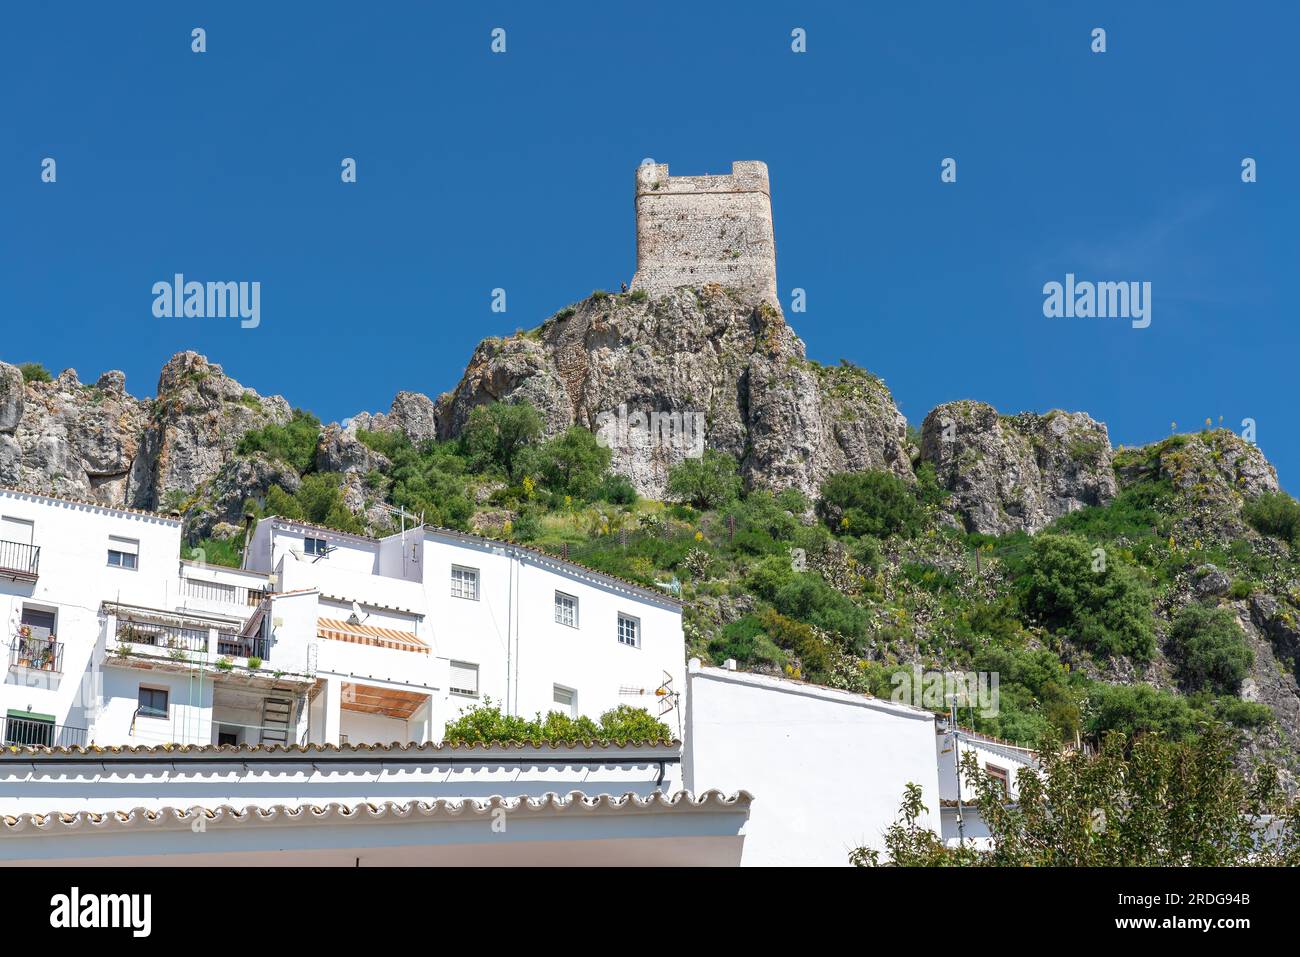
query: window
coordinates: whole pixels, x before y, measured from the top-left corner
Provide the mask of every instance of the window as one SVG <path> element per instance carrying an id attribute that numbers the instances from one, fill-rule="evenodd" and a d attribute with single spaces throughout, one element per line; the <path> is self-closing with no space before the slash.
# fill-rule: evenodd
<path id="1" fill-rule="evenodd" d="M 450 666 L 449 689 L 451 693 L 473 697 L 478 697 L 478 664 L 452 661 Z"/>
<path id="2" fill-rule="evenodd" d="M 109 536 L 107 564 L 111 567 L 134 570 L 138 567 L 138 556 L 139 546 L 138 541 L 114 536 Z"/>
<path id="3" fill-rule="evenodd" d="M 618 617 L 618 627 L 617 636 L 620 643 L 633 647 L 640 647 L 640 624 L 639 619 L 620 613 Z"/>
<path id="4" fill-rule="evenodd" d="M 304 555 L 308 556 L 327 557 L 329 549 L 326 540 L 320 538 L 308 537 L 304 537 Z"/>
<path id="5" fill-rule="evenodd" d="M 168 718 L 168 691 L 164 689 L 149 688 L 141 686 L 138 693 L 138 716 L 145 717 Z"/>
<path id="6" fill-rule="evenodd" d="M 471 600 L 478 600 L 479 596 L 478 586 L 479 574 L 477 569 L 458 566 L 452 566 L 451 573 L 451 596 Z"/>
<path id="7" fill-rule="evenodd" d="M 558 591 L 555 594 L 554 616 L 556 622 L 574 628 L 578 627 L 578 598 Z"/>
<path id="8" fill-rule="evenodd" d="M 994 782 L 1000 786 L 1003 793 L 1005 794 L 1009 793 L 1009 775 L 1007 769 L 1001 768 L 990 764 L 986 764 L 986 771 L 988 775 Z"/>
<path id="9" fill-rule="evenodd" d="M 568 714 L 573 717 L 577 717 L 576 692 L 572 689 L 557 685 L 553 685 L 553 700 L 557 710 Z"/>

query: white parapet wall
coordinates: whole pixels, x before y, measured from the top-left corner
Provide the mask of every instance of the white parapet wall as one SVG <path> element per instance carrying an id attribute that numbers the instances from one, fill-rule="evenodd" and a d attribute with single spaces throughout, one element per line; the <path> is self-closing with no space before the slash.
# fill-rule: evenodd
<path id="1" fill-rule="evenodd" d="M 849 864 L 849 853 L 859 845 L 882 849 L 884 831 L 896 820 L 907 783 L 920 784 L 928 811 L 920 824 L 940 831 L 939 787 L 933 714 L 908 706 L 786 679 L 708 667 L 693 659 L 688 669 L 685 746 L 683 772 L 687 790 L 746 790 L 754 795 L 742 862 L 746 866 L 832 866 Z"/>

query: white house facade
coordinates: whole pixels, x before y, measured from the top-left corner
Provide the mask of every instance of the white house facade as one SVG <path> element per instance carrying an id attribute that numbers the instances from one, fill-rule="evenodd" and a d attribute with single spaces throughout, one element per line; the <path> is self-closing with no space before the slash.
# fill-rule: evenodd
<path id="1" fill-rule="evenodd" d="M 530 716 L 556 710 L 595 717 L 623 703 L 647 708 L 680 734 L 677 694 L 685 677 L 679 600 L 522 546 L 422 526 L 377 540 L 274 517 L 256 523 L 240 570 L 181 559 L 181 522 L 170 517 L 0 488 L 0 606 L 8 661 L 0 701 L 5 743 L 12 746 L 402 743 L 436 741 L 461 710 L 490 699 L 508 713 Z"/>

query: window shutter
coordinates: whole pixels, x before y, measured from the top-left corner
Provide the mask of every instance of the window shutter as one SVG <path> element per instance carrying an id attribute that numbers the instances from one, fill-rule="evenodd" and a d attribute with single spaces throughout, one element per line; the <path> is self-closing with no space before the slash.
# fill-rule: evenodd
<path id="1" fill-rule="evenodd" d="M 449 688 L 455 691 L 477 695 L 478 691 L 478 665 L 452 661 L 450 665 Z"/>

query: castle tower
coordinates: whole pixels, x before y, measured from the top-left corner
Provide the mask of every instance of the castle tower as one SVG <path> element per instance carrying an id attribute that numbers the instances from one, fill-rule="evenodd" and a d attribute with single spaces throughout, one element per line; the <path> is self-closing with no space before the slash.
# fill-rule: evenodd
<path id="1" fill-rule="evenodd" d="M 655 296 L 683 286 L 697 288 L 712 282 L 754 293 L 776 305 L 777 301 L 774 231 L 772 221 L 768 172 L 765 163 L 756 161 L 735 161 L 730 175 L 670 176 L 668 165 L 647 163 L 638 168 L 636 188 L 637 269 L 631 286 Z"/>

